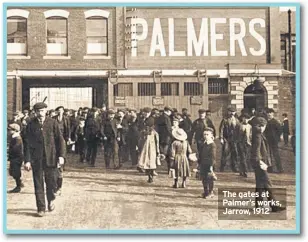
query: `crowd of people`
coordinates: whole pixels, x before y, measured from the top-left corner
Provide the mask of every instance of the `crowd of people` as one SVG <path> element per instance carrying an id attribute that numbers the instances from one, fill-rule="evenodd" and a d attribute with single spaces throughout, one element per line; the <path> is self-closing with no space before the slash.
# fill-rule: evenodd
<path id="1" fill-rule="evenodd" d="M 198 169 L 203 186 L 203 198 L 212 197 L 216 178 L 215 170 L 223 172 L 228 160 L 232 171 L 247 179 L 247 174 L 250 169 L 255 171 L 257 189 L 270 191 L 271 185 L 267 172 L 283 172 L 278 146 L 282 134 L 286 145 L 290 134 L 287 114 L 283 115 L 284 121 L 280 122 L 274 118 L 274 109 L 266 109 L 256 113 L 255 109 L 249 110 L 243 109 L 239 116 L 233 107 L 228 108 L 226 117 L 222 119 L 217 131 L 211 119 L 211 110 L 199 109 L 199 119 L 192 121 L 187 109 L 183 108 L 181 113 L 171 107 L 167 106 L 162 110 L 146 107 L 138 112 L 135 108 L 123 109 L 92 108 L 82 107 L 77 110 L 70 110 L 60 106 L 53 110 L 47 110 L 46 103 L 36 103 L 31 111 L 15 112 L 13 119 L 8 121 L 9 137 L 8 158 L 10 162 L 10 175 L 16 180 L 16 187 L 9 192 L 16 193 L 20 192 L 23 185 L 21 178 L 21 167 L 24 162 L 26 171 L 32 170 L 38 212 L 38 216 L 43 216 L 45 212 L 44 182 L 46 186 L 46 192 L 49 211 L 53 211 L 55 207 L 54 202 L 56 195 L 60 195 L 63 182 L 63 167 L 67 159 L 67 152 L 78 154 L 80 163 L 86 163 L 90 166 L 95 167 L 99 146 L 103 147 L 105 165 L 106 169 L 121 169 L 124 162 L 131 162 L 132 167 L 147 175 L 149 184 L 154 181 L 154 176 L 158 175 L 156 170 L 162 161 L 166 162 L 168 173 L 174 180 L 173 188 L 186 187 L 187 178 L 191 176 L 191 163 L 195 161 L 198 165 Z M 220 168 L 216 167 L 216 137 L 220 141 L 222 149 Z M 294 138 L 290 138 L 295 151 Z M 280 210 L 274 206 L 273 211 Z M 196 151 L 192 151 L 196 144 Z M 183 180 L 179 186 L 179 179 Z"/>

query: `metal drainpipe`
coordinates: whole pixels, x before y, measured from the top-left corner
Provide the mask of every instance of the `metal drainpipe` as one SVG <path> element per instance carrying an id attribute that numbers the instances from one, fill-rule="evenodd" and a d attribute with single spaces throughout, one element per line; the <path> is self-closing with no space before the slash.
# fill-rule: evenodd
<path id="1" fill-rule="evenodd" d="M 289 50 L 289 71 L 292 71 L 292 36 L 291 21 L 291 11 L 289 8 L 288 13 L 288 34 Z"/>

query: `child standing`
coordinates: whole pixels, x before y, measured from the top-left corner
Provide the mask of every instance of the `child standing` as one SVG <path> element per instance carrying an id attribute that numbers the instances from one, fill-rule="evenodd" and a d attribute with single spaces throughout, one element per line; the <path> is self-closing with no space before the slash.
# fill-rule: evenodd
<path id="1" fill-rule="evenodd" d="M 24 158 L 23 147 L 23 143 L 22 139 L 20 135 L 20 126 L 15 123 L 11 123 L 13 124 L 9 124 L 8 129 L 9 133 L 11 136 L 10 144 L 9 145 L 8 158 L 10 162 L 9 173 L 15 180 L 16 183 L 16 187 L 12 190 L 9 191 L 9 193 L 18 193 L 21 191 L 21 187 L 23 187 L 23 185 L 21 179 L 21 168 Z"/>
<path id="2" fill-rule="evenodd" d="M 82 115 L 79 119 L 79 123 L 76 129 L 75 140 L 77 140 L 78 150 L 80 157 L 80 162 L 83 163 L 85 162 L 86 143 L 85 134 L 85 119 Z"/>
<path id="3" fill-rule="evenodd" d="M 198 163 L 199 163 L 200 174 L 202 181 L 204 192 L 202 195 L 203 198 L 207 198 L 208 196 L 212 197 L 214 196 L 213 192 L 214 184 L 214 177 L 213 166 L 215 165 L 216 159 L 216 146 L 214 142 L 214 135 L 213 137 L 214 130 L 211 128 L 205 128 L 203 135 L 205 140 L 201 147 L 199 155 Z"/>
<path id="4" fill-rule="evenodd" d="M 187 140 L 187 136 L 186 132 L 182 129 L 180 128 L 176 128 L 178 129 L 173 129 L 172 134 L 175 140 L 173 142 L 171 146 L 171 154 L 170 156 L 172 167 L 175 171 L 175 176 L 173 188 L 178 188 L 178 178 L 182 176 L 182 188 L 186 188 L 186 178 L 190 176 L 190 171 L 189 162 L 187 156 L 187 154 L 191 154 L 192 152 L 191 148 Z"/>

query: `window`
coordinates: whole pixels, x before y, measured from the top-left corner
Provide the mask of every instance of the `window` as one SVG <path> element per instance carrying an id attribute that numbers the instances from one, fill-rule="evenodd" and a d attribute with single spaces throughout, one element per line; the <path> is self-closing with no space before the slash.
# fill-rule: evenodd
<path id="1" fill-rule="evenodd" d="M 86 25 L 87 47 L 87 54 L 90 55 L 108 55 L 108 26 L 107 19 L 99 16 L 95 16 L 86 19 Z"/>
<path id="2" fill-rule="evenodd" d="M 56 17 L 51 17 L 47 18 L 47 55 L 66 55 L 68 54 L 67 47 L 67 19 L 63 17 L 62 17 L 54 16 Z"/>
<path id="3" fill-rule="evenodd" d="M 184 95 L 187 96 L 202 96 L 203 94 L 203 84 L 201 84 L 197 82 L 198 83 L 184 83 Z"/>
<path id="4" fill-rule="evenodd" d="M 138 83 L 138 96 L 155 96 L 156 94 L 156 84 L 154 83 Z"/>
<path id="5" fill-rule="evenodd" d="M 208 94 L 228 94 L 228 79 L 226 78 L 209 78 L 208 81 Z"/>
<path id="6" fill-rule="evenodd" d="M 127 96 L 133 96 L 133 84 L 131 83 L 119 83 L 115 85 L 114 86 L 114 96 L 124 97 Z"/>
<path id="7" fill-rule="evenodd" d="M 7 10 L 7 54 L 10 55 L 27 55 L 27 19 L 29 15 L 29 12 L 25 10 L 17 9 L 11 9 Z"/>
<path id="8" fill-rule="evenodd" d="M 179 83 L 161 83 L 161 96 L 178 96 L 179 94 Z"/>

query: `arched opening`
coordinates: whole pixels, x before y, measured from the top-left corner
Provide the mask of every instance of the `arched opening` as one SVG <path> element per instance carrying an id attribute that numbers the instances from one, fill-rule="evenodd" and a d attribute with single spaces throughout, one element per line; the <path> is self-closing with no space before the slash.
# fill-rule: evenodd
<path id="1" fill-rule="evenodd" d="M 256 110 L 262 110 L 268 106 L 267 99 L 267 91 L 264 85 L 257 86 L 253 84 L 252 84 L 248 86 L 247 87 L 244 91 L 244 108 L 247 109 L 251 110 L 253 108 Z"/>

